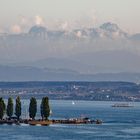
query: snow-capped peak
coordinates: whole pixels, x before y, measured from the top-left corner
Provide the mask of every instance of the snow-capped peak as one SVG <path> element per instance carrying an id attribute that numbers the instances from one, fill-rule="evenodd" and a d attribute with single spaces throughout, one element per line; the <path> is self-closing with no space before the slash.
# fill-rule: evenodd
<path id="1" fill-rule="evenodd" d="M 100 26 L 100 30 L 101 29 L 112 32 L 117 32 L 121 30 L 118 26 L 119 25 L 109 22 L 103 24 Z"/>

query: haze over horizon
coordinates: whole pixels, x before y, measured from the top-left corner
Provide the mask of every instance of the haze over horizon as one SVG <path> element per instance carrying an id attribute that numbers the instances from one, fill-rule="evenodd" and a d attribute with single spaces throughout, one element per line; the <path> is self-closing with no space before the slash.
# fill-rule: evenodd
<path id="1" fill-rule="evenodd" d="M 133 1 L 131 0 L 122 0 L 124 1 L 118 0 L 108 0 L 104 1 L 100 0 L 82 0 L 84 1 L 76 0 L 77 1 L 71 0 L 61 0 L 57 1 L 53 0 L 35 0 L 37 1 L 29 0 L 31 1 L 23 0 L 14 0 L 10 1 L 6 0 L 1 2 L 0 7 L 1 10 L 0 15 L 1 22 L 0 23 L 0 32 L 11 32 L 15 33 L 24 32 L 28 30 L 29 30 L 29 28 L 35 24 L 42 25 L 52 29 L 62 29 L 67 30 L 71 28 L 90 27 L 95 27 L 109 21 L 110 22 L 116 23 L 127 32 L 131 33 L 136 33 L 140 32 L 139 24 L 140 24 L 139 14 L 140 12 L 140 7 L 139 9 L 140 1 L 138 0 Z"/>
<path id="2" fill-rule="evenodd" d="M 135 139 L 140 140 L 140 102 L 140 73 L 140 0 L 0 0 L 0 131 L 0 140 L 41 140 L 45 139 L 70 140 L 85 140 L 102 139 L 106 140 Z"/>
<path id="3" fill-rule="evenodd" d="M 8 74 L 12 71 L 21 71 L 22 68 L 24 72 L 29 68 L 25 66 L 31 67 L 31 73 L 37 68 L 41 69 L 42 73 L 40 74 L 44 75 L 44 69 L 50 72 L 67 73 L 80 73 L 85 74 L 108 73 L 140 73 L 140 62 L 139 64 L 140 56 L 140 27 L 139 29 L 140 21 L 139 16 L 140 10 L 139 6 L 140 2 L 139 0 L 131 1 L 133 0 L 108 0 L 104 1 L 100 0 L 85 0 L 81 1 L 79 0 L 75 1 L 61 0 L 57 2 L 53 0 L 44 0 L 38 1 L 16 0 L 10 1 L 6 0 L 1 2 L 0 9 L 1 9 L 0 16 L 0 67 L 2 72 L 9 69 Z"/>

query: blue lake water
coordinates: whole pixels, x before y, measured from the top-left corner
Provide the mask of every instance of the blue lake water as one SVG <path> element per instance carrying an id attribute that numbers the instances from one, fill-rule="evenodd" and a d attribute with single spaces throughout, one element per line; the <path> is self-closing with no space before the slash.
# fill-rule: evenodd
<path id="1" fill-rule="evenodd" d="M 51 118 L 62 118 L 89 117 L 95 119 L 102 119 L 104 123 L 101 125 L 89 124 L 81 125 L 64 125 L 60 124 L 47 126 L 39 126 L 19 125 L 21 126 L 13 125 L 0 125 L 0 140 L 140 140 L 140 103 L 130 103 L 134 105 L 134 107 L 126 108 L 112 108 L 111 105 L 115 103 L 113 102 L 106 102 L 84 101 L 75 101 L 75 103 L 73 106 L 72 101 L 66 101 L 58 100 L 60 101 L 52 100 L 50 103 L 52 111 L 53 112 Z M 24 100 L 23 102 L 22 100 L 23 110 L 22 115 L 23 117 L 27 117 L 28 113 L 28 106 L 29 102 L 28 100 Z M 39 108 L 38 111 L 37 118 L 39 118 L 40 117 Z M 40 103 L 40 99 L 38 102 L 38 107 Z"/>

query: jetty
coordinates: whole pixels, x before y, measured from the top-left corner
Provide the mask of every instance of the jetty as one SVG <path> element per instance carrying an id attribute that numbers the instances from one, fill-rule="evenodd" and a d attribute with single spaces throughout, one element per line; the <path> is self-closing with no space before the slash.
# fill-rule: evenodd
<path id="1" fill-rule="evenodd" d="M 28 122 L 28 124 L 33 125 L 43 125 L 58 124 L 102 124 L 102 121 L 100 120 L 91 120 L 88 118 L 72 118 L 70 119 L 56 120 L 33 120 Z"/>
<path id="2" fill-rule="evenodd" d="M 60 119 L 49 119 L 49 117 L 52 113 L 52 112 L 49 105 L 49 99 L 47 96 L 42 98 L 42 100 L 40 106 L 40 113 L 41 119 L 35 119 L 37 111 L 37 102 L 36 98 L 32 97 L 31 96 L 29 107 L 29 118 L 31 119 L 25 119 L 21 118 L 22 114 L 20 97 L 19 96 L 16 98 L 15 111 L 15 116 L 13 116 L 14 111 L 13 113 L 14 107 L 13 100 L 10 96 L 8 99 L 7 107 L 6 105 L 3 98 L 0 98 L 0 124 L 6 124 L 11 125 L 13 124 L 18 125 L 22 124 L 35 125 L 41 125 L 66 124 L 101 124 L 102 122 L 102 121 L 98 119 L 96 120 L 91 119 L 87 117 L 82 118 L 78 118 Z M 6 111 L 6 115 L 5 117 L 5 113 Z M 74 104 L 74 102 L 71 103 Z M 24 117 L 27 118 L 27 117 L 28 116 Z M 27 114 L 26 112 L 25 115 Z"/>
<path id="3" fill-rule="evenodd" d="M 56 119 L 54 120 L 55 119 L 51 120 L 45 120 L 37 119 L 39 120 L 24 119 L 16 120 L 18 119 L 10 119 L 12 120 L 6 119 L 0 120 L 0 124 L 6 124 L 10 125 L 14 124 L 18 125 L 23 124 L 35 125 L 39 125 L 46 126 L 56 124 L 102 124 L 102 120 L 97 120 L 99 119 L 95 120 L 92 120 L 88 118 L 73 118 L 69 119 L 65 119 L 59 120 L 61 119 L 57 120 Z"/>

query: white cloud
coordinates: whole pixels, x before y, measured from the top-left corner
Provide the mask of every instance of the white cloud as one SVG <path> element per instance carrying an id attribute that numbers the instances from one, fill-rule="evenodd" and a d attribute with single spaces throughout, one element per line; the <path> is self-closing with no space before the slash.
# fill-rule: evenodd
<path id="1" fill-rule="evenodd" d="M 76 34 L 76 36 L 80 38 L 82 35 L 81 31 L 78 31 Z"/>
<path id="2" fill-rule="evenodd" d="M 44 20 L 41 16 L 37 15 L 35 17 L 35 24 L 38 25 L 44 25 Z"/>
<path id="3" fill-rule="evenodd" d="M 63 30 L 70 30 L 69 24 L 68 21 L 64 21 L 66 22 L 61 23 L 61 27 L 59 27 Z"/>
<path id="4" fill-rule="evenodd" d="M 26 26 L 31 24 L 31 20 L 28 18 L 24 16 L 20 16 L 19 23 L 20 24 L 23 26 Z"/>
<path id="5" fill-rule="evenodd" d="M 11 26 L 9 30 L 11 33 L 15 33 L 28 32 L 31 27 L 35 25 L 39 25 L 44 26 L 46 25 L 43 23 L 45 23 L 43 18 L 41 16 L 37 15 L 33 17 L 26 17 L 22 15 L 19 15 L 18 17 L 18 21 L 12 26 Z"/>
<path id="6" fill-rule="evenodd" d="M 21 33 L 22 31 L 21 27 L 19 27 L 21 26 L 16 24 L 12 26 L 10 30 L 11 30 L 12 33 Z"/>
<path id="7" fill-rule="evenodd" d="M 0 28 L 0 33 L 4 33 L 6 31 L 4 29 Z"/>

